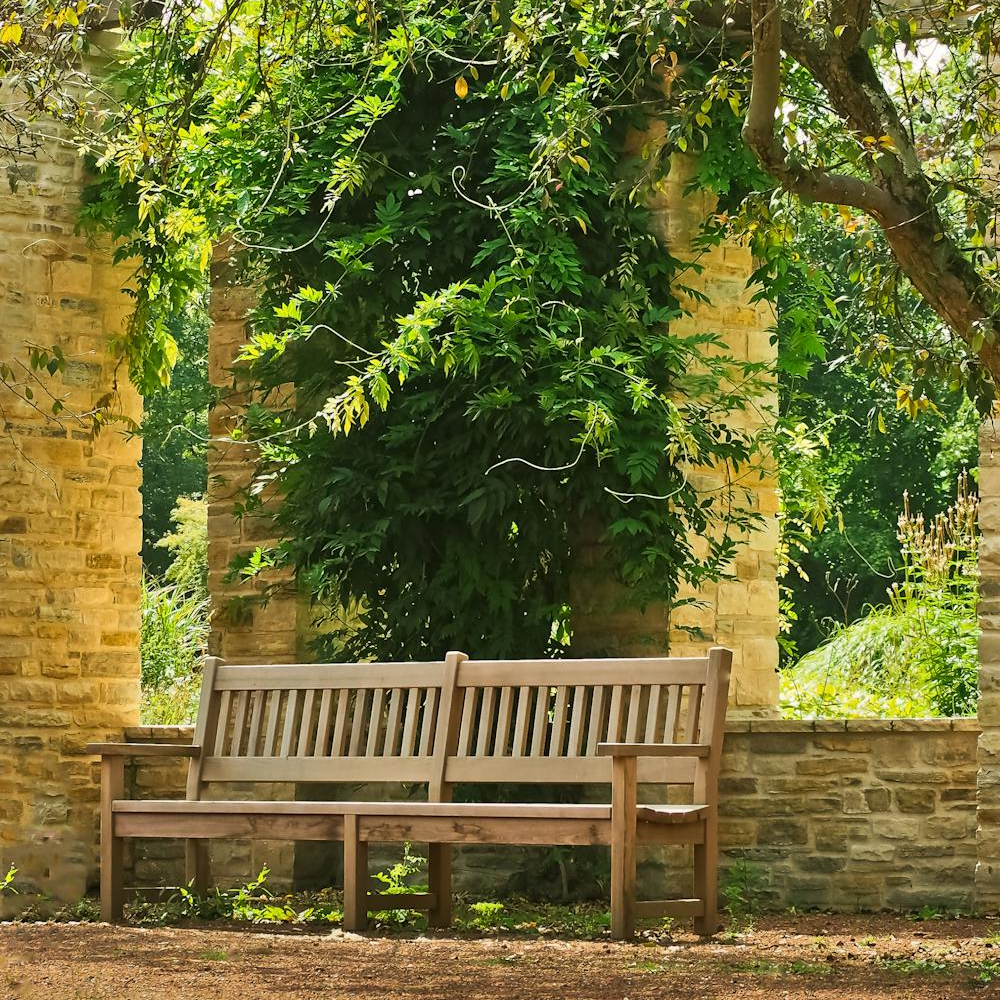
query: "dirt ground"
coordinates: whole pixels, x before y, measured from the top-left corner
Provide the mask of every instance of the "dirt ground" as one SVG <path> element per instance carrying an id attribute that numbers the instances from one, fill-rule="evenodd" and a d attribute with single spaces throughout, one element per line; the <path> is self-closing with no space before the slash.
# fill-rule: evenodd
<path id="1" fill-rule="evenodd" d="M 750 935 L 704 942 L 684 932 L 635 945 L 506 936 L 484 938 L 364 936 L 332 932 L 277 933 L 261 930 L 219 927 L 118 928 L 91 924 L 0 924 L 0 1000 L 234 1000 L 323 998 L 327 1000 L 384 1000 L 565 998 L 569 1000 L 633 1000 L 786 998 L 815 1000 L 888 998 L 899 1000 L 1000 995 L 1000 921 L 949 920 L 918 922 L 886 917 L 852 918 L 797 916 L 761 920 Z"/>

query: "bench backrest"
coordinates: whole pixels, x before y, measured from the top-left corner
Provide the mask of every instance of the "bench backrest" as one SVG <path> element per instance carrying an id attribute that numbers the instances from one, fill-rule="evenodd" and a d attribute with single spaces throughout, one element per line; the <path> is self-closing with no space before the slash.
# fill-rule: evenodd
<path id="1" fill-rule="evenodd" d="M 204 751 L 190 766 L 188 798 L 199 798 L 206 782 L 426 782 L 431 801 L 449 797 L 451 785 L 458 782 L 609 782 L 611 759 L 595 756 L 598 742 L 707 744 L 706 756 L 639 760 L 639 780 L 688 784 L 703 787 L 718 770 L 732 653 L 716 648 L 703 658 L 510 661 L 471 661 L 463 653 L 451 653 L 440 662 L 248 666 L 228 665 L 211 658 L 207 659 L 195 741 Z"/>

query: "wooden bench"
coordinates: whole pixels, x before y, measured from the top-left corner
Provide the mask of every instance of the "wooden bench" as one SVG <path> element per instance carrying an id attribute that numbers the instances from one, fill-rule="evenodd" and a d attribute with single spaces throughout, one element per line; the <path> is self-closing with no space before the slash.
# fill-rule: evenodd
<path id="1" fill-rule="evenodd" d="M 444 661 L 428 663 L 238 666 L 207 659 L 194 745 L 92 744 L 87 750 L 102 757 L 101 840 L 102 918 L 120 920 L 124 901 L 122 849 L 124 837 L 186 839 L 188 879 L 203 893 L 208 885 L 207 843 L 211 838 L 344 841 L 345 928 L 363 930 L 370 910 L 385 908 L 385 896 L 368 891 L 368 843 L 421 841 L 429 844 L 429 893 L 406 897 L 407 907 L 427 910 L 431 926 L 448 926 L 451 914 L 451 844 L 610 845 L 612 862 L 612 936 L 629 938 L 637 915 L 691 915 L 700 934 L 717 931 L 717 790 L 732 653 L 717 647 L 706 658 L 513 661 L 471 661 L 464 653 L 450 652 Z M 203 797 L 210 785 L 218 783 L 285 782 L 418 783 L 427 787 L 427 800 L 371 802 L 216 800 Z M 636 846 L 647 844 L 694 844 L 694 899 L 636 901 Z M 454 785 L 466 783 L 611 783 L 610 802 L 594 804 L 452 803 Z M 186 799 L 173 801 L 126 800 L 123 765 L 128 757 L 175 754 L 190 758 Z M 639 804 L 636 782 L 692 785 L 694 805 Z"/>

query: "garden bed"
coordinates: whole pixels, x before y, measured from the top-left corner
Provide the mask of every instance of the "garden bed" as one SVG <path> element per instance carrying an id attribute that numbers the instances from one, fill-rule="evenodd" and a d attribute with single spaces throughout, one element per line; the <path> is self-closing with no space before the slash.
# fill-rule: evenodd
<path id="1" fill-rule="evenodd" d="M 646 998 L 721 998 L 776 997 L 927 998 L 1000 995 L 1000 920 L 912 920 L 885 916 L 849 917 L 821 915 L 763 918 L 751 932 L 701 941 L 685 929 L 661 933 L 631 946 L 601 940 L 569 940 L 554 933 L 426 936 L 405 931 L 361 937 L 336 931 L 254 930 L 242 925 L 205 924 L 183 927 L 111 927 L 104 924 L 0 924 L 0 1000 L 43 997 L 47 1000 L 161 1000 L 165 993 L 188 1000 L 244 1000 L 248 997 L 400 1000 L 447 998 L 642 1000 Z"/>

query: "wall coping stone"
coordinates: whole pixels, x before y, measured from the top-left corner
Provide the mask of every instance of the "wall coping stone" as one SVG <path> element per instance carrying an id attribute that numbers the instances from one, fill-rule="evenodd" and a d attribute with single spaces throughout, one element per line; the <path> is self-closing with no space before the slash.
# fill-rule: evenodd
<path id="1" fill-rule="evenodd" d="M 762 733 L 902 732 L 934 732 L 951 731 L 980 732 L 980 722 L 974 717 L 951 718 L 881 719 L 782 719 L 736 720 L 727 722 L 726 732 L 733 734 Z M 194 734 L 194 726 L 138 726 L 125 729 L 125 740 L 131 742 L 155 741 L 160 742 L 191 742 Z"/>

